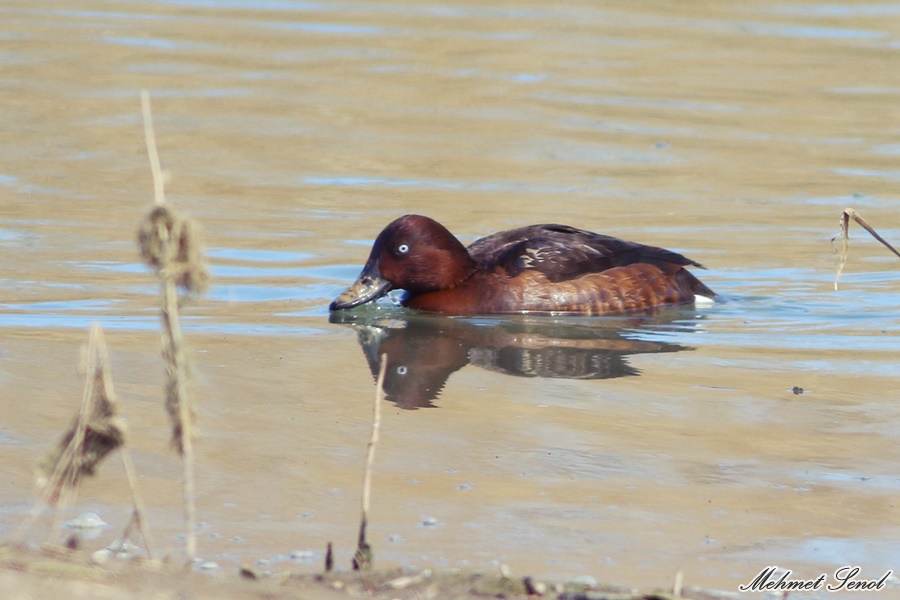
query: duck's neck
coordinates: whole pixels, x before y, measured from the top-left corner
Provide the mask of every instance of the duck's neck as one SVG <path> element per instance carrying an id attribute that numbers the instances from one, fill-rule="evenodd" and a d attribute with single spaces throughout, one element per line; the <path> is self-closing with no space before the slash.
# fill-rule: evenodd
<path id="1" fill-rule="evenodd" d="M 446 249 L 451 258 L 447 262 L 446 271 L 443 278 L 447 284 L 443 287 L 449 288 L 456 287 L 472 276 L 477 269 L 477 265 L 471 257 L 466 249 L 455 237 L 456 247 Z"/>

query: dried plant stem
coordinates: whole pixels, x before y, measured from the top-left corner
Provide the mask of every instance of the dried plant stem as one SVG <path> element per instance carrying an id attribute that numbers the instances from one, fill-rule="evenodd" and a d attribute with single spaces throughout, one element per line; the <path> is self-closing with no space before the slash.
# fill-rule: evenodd
<path id="1" fill-rule="evenodd" d="M 884 245 L 900 258 L 900 253 L 889 243 L 883 238 L 852 208 L 845 208 L 842 214 L 841 221 L 841 228 L 842 244 L 840 256 L 840 260 L 835 277 L 834 286 L 836 291 L 838 288 L 838 282 L 847 259 L 849 240 L 849 223 L 851 219 L 855 221 L 870 233 L 873 237 Z"/>
<path id="2" fill-rule="evenodd" d="M 188 369 L 184 343 L 179 319 L 177 286 L 180 281 L 189 289 L 190 276 L 185 275 L 195 265 L 185 265 L 184 257 L 199 257 L 199 249 L 190 249 L 196 240 L 186 233 L 192 230 L 190 225 L 167 210 L 162 176 L 153 129 L 149 95 L 146 91 L 141 91 L 145 138 L 154 182 L 154 197 L 157 208 L 152 212 L 139 232 L 143 255 L 156 270 L 160 278 L 163 353 L 167 368 L 167 408 L 173 421 L 174 441 L 182 457 L 183 475 L 183 495 L 185 526 L 185 552 L 188 566 L 196 559 L 196 505 L 194 482 L 193 423 L 194 415 L 188 389 Z"/>
<path id="3" fill-rule="evenodd" d="M 86 423 L 86 409 L 87 405 L 83 402 L 77 421 L 75 434 L 60 458 L 47 482 L 39 503 L 35 506 L 26 525 L 30 526 L 39 517 L 48 506 L 54 506 L 58 509 L 64 508 L 72 504 L 77 496 L 77 478 L 74 466 L 77 454 L 81 452 L 85 437 Z M 59 541 L 62 516 L 62 510 L 55 510 L 52 515 L 50 530 L 48 536 L 48 542 Z"/>
<path id="4" fill-rule="evenodd" d="M 73 436 L 56 463 L 42 496 L 40 511 L 48 504 L 55 504 L 60 507 L 66 507 L 76 498 L 79 475 L 76 465 L 78 455 L 83 454 L 88 421 L 95 395 L 94 388 L 96 378 L 97 360 L 95 353 L 94 329 L 92 327 L 88 352 L 88 363 L 85 370 L 85 382 L 82 400 L 76 422 Z M 50 532 L 50 540 L 58 540 L 61 520 L 61 511 L 56 511 L 53 516 Z"/>
<path id="5" fill-rule="evenodd" d="M 136 474 L 127 444 L 123 443 L 120 448 L 120 453 L 133 503 L 133 512 L 129 525 L 126 529 L 126 537 L 132 523 L 137 526 L 143 540 L 147 555 L 150 560 L 156 560 L 155 547 L 148 527 L 146 523 L 144 505 L 138 487 Z M 91 368 L 99 368 L 104 379 L 104 391 L 110 399 L 114 399 L 111 375 L 109 369 L 108 352 L 101 326 L 95 323 L 92 327 L 89 350 L 91 356 L 96 356 L 97 364 L 88 366 Z"/>
<path id="6" fill-rule="evenodd" d="M 145 140 L 151 165 L 152 177 L 154 185 L 154 199 L 156 206 L 165 205 L 164 181 L 155 139 L 150 102 L 149 92 L 146 90 L 142 90 L 141 95 Z"/>
<path id="7" fill-rule="evenodd" d="M 187 373 L 184 346 L 178 315 L 177 296 L 173 276 L 165 277 L 163 288 L 163 301 L 164 344 L 168 346 L 164 353 L 166 357 L 171 389 L 170 392 L 177 400 L 178 420 L 180 424 L 180 438 L 176 441 L 181 447 L 183 471 L 183 494 L 185 525 L 185 552 L 188 563 L 192 563 L 196 556 L 196 514 L 193 466 L 194 462 L 192 425 L 193 415 L 190 406 L 187 385 Z"/>
<path id="8" fill-rule="evenodd" d="M 368 514 L 370 506 L 372 469 L 376 445 L 379 437 L 381 414 L 380 410 L 384 395 L 383 386 L 387 362 L 387 355 L 383 354 L 380 358 L 379 371 L 376 384 L 376 391 L 373 415 L 372 433 L 367 448 L 362 495 L 361 519 L 357 549 L 353 559 L 353 570 L 365 570 L 370 568 L 373 560 L 373 552 L 370 545 L 366 541 L 366 531 Z"/>
<path id="9" fill-rule="evenodd" d="M 128 528 L 126 528 L 123 538 L 128 539 L 131 524 L 136 525 L 143 539 L 148 558 L 152 561 L 156 560 L 156 553 L 155 546 L 146 522 L 144 505 L 137 486 L 137 476 L 127 446 L 123 446 L 121 454 L 123 464 L 132 497 L 133 507 L 132 517 Z"/>
<path id="10" fill-rule="evenodd" d="M 135 518 L 140 526 L 148 552 L 152 558 L 153 550 L 148 531 L 143 525 L 143 511 L 135 476 L 126 444 L 126 426 L 118 416 L 118 405 L 110 372 L 108 352 L 100 325 L 96 323 L 91 328 L 86 354 L 84 391 L 78 414 L 58 445 L 41 462 L 39 468 L 43 488 L 41 496 L 29 518 L 18 531 L 30 526 L 48 506 L 65 506 L 77 495 L 78 487 L 82 478 L 93 474 L 102 460 L 115 450 L 119 449 L 125 465 L 134 504 Z M 55 511 L 50 532 L 50 540 L 58 540 L 61 515 L 60 511 Z"/>
<path id="11" fill-rule="evenodd" d="M 74 468 L 76 457 L 83 445 L 91 401 L 93 397 L 94 376 L 92 372 L 92 364 L 87 364 L 84 393 L 78 414 L 71 433 L 71 438 L 56 460 L 48 477 L 42 484 L 42 494 L 28 516 L 11 536 L 12 540 L 20 541 L 24 535 L 24 531 L 32 526 L 37 519 L 44 513 L 48 506 L 65 507 L 73 496 L 77 485 L 77 469 Z M 58 540 L 61 519 L 60 512 L 56 511 L 53 516 L 48 540 Z M 91 351 L 89 361 L 93 360 Z"/>

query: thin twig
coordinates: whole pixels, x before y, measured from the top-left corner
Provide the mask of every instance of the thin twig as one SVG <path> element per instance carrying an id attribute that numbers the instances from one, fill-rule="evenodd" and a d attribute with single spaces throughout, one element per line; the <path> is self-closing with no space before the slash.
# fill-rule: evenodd
<path id="1" fill-rule="evenodd" d="M 165 205 L 164 179 L 156 144 L 150 102 L 149 92 L 146 90 L 142 90 L 141 95 L 145 140 L 147 146 L 154 186 L 154 201 L 157 206 Z"/>
<path id="2" fill-rule="evenodd" d="M 138 528 L 145 545 L 148 559 L 152 561 L 156 560 L 156 552 L 154 543 L 147 525 L 145 516 L 146 512 L 137 485 L 137 479 L 134 467 L 127 446 L 123 446 L 121 450 L 121 454 L 123 465 L 125 470 L 130 491 L 132 496 L 133 508 L 132 521 Z"/>
<path id="3" fill-rule="evenodd" d="M 123 443 L 119 449 L 133 503 L 133 511 L 130 523 L 134 523 L 138 528 L 145 546 L 149 560 L 155 560 L 156 556 L 155 547 L 148 527 L 146 523 L 144 505 L 138 487 L 136 474 L 127 444 Z M 91 365 L 90 369 L 99 368 L 103 390 L 111 403 L 116 401 L 111 373 L 110 374 L 108 351 L 102 329 L 99 324 L 95 323 L 91 330 L 90 350 L 92 358 L 96 353 L 97 366 Z M 126 530 L 130 530 L 130 525 Z"/>
<path id="4" fill-rule="evenodd" d="M 900 253 L 889 243 L 883 238 L 852 208 L 845 208 L 842 214 L 841 221 L 841 227 L 842 243 L 840 259 L 835 278 L 834 287 L 836 291 L 838 288 L 838 282 L 845 264 L 848 255 L 849 235 L 849 222 L 851 218 L 869 232 L 873 237 L 884 245 L 900 258 Z"/>
<path id="5" fill-rule="evenodd" d="M 376 391 L 373 415 L 372 433 L 367 448 L 362 496 L 361 519 L 357 549 L 353 559 L 354 570 L 364 570 L 370 568 L 373 558 L 373 552 L 370 545 L 366 541 L 367 518 L 370 506 L 372 469 L 376 445 L 379 437 L 381 414 L 381 406 L 384 395 L 383 386 L 387 363 L 387 354 L 381 354 L 379 371 L 376 383 Z"/>

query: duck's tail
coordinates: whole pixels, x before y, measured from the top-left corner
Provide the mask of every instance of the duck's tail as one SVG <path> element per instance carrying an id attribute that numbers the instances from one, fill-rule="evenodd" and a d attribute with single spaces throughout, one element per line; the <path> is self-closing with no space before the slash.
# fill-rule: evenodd
<path id="1" fill-rule="evenodd" d="M 696 296 L 700 296 L 708 298 L 712 300 L 718 300 L 719 296 L 685 268 L 681 268 L 673 275 L 680 289 L 690 290 Z"/>

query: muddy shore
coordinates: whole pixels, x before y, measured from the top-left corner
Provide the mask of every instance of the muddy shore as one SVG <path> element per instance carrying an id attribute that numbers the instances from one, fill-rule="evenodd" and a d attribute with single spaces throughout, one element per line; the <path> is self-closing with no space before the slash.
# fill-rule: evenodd
<path id="1" fill-rule="evenodd" d="M 710 600 L 729 598 L 730 594 L 686 588 L 675 590 L 636 590 L 621 586 L 595 584 L 589 581 L 562 583 L 539 581 L 505 572 L 490 573 L 452 569 L 439 571 L 394 569 L 365 572 L 340 571 L 320 574 L 295 574 L 288 570 L 277 572 L 262 572 L 245 566 L 237 573 L 219 573 L 214 575 L 182 570 L 172 565 L 131 562 L 115 562 L 102 566 L 94 564 L 85 553 L 61 548 L 24 549 L 20 547 L 0 546 L 0 587 L 9 599 L 44 598 L 90 598 L 94 600 L 209 600 L 227 598 L 231 600 L 336 600 L 361 597 L 373 599 L 418 598 L 467 599 L 490 598 L 542 598 L 564 600 L 660 600 L 679 598 Z"/>

